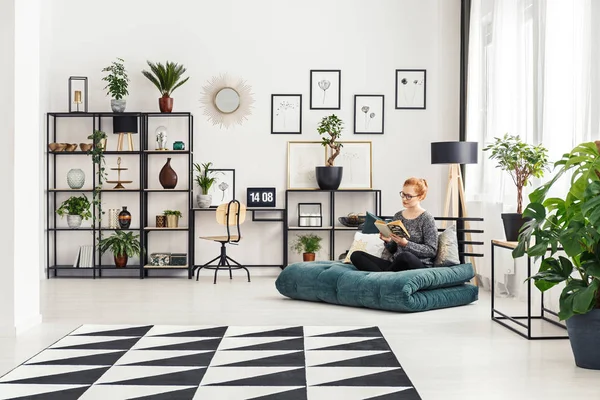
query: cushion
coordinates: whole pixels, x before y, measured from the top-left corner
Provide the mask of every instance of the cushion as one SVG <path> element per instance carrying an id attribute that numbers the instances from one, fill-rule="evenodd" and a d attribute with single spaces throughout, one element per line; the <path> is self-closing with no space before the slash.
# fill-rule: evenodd
<path id="1" fill-rule="evenodd" d="M 416 312 L 468 304 L 478 299 L 478 287 L 467 283 L 474 275 L 472 264 L 464 264 L 449 268 L 438 268 L 434 267 L 422 269 L 397 272 L 374 272 L 360 271 L 350 264 L 345 264 L 338 261 L 317 261 L 315 262 L 301 262 L 289 265 L 280 274 L 276 281 L 276 287 L 282 295 L 295 299 L 393 311 Z"/>
<path id="2" fill-rule="evenodd" d="M 359 232 L 355 232 L 354 240 L 344 260 L 344 263 L 351 263 L 350 257 L 355 250 L 363 251 L 374 256 L 381 257 L 384 247 L 384 242 L 380 239 L 379 234 L 366 234 Z"/>
<path id="3" fill-rule="evenodd" d="M 375 233 L 379 234 L 379 230 L 375 227 L 375 221 L 379 220 L 383 220 L 370 212 L 368 210 L 365 217 L 365 221 L 362 228 L 362 233 L 368 234 L 372 234 Z"/>
<path id="4" fill-rule="evenodd" d="M 456 233 L 456 226 L 451 225 L 438 235 L 438 249 L 436 257 L 433 263 L 434 267 L 446 267 L 460 264 L 457 234 Z"/>

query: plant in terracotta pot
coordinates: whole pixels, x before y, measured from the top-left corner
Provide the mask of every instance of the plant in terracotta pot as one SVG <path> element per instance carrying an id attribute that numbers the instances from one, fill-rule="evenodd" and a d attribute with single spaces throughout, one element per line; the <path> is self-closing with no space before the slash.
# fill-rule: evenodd
<path id="1" fill-rule="evenodd" d="M 495 138 L 495 142 L 482 149 L 485 151 L 492 151 L 489 158 L 498 162 L 497 167 L 509 173 L 517 189 L 517 213 L 503 213 L 502 216 L 506 238 L 509 242 L 518 240 L 519 232 L 525 221 L 522 214 L 523 188 L 530 184 L 531 177 L 541 178 L 548 167 L 548 162 L 547 149 L 540 144 L 536 146 L 522 142 L 519 136 L 512 136 L 505 134 L 503 138 Z"/>
<path id="2" fill-rule="evenodd" d="M 211 206 L 212 202 L 212 195 L 208 194 L 210 189 L 217 181 L 216 175 L 219 172 L 211 171 L 210 169 L 212 162 L 200 164 L 194 162 L 194 168 L 197 173 L 195 180 L 201 190 L 201 194 L 197 194 L 197 202 L 199 208 L 207 208 Z"/>
<path id="3" fill-rule="evenodd" d="M 318 133 L 323 136 L 321 144 L 326 148 L 327 157 L 326 166 L 316 166 L 316 177 L 319 187 L 324 190 L 337 190 L 340 186 L 343 174 L 343 167 L 339 166 L 334 166 L 334 160 L 339 154 L 343 145 L 336 141 L 340 138 L 343 127 L 343 121 L 334 114 L 329 116 L 323 117 L 317 128 Z"/>
<path id="4" fill-rule="evenodd" d="M 166 113 L 171 113 L 173 106 L 173 100 L 170 96 L 176 89 L 186 83 L 189 79 L 189 77 L 182 79 L 183 74 L 186 72 L 186 68 L 182 65 L 168 61 L 164 65 L 161 63 L 154 63 L 147 61 L 150 71 L 143 70 L 142 73 L 148 79 L 157 87 L 161 94 L 161 98 L 159 98 L 159 107 L 161 112 Z"/>
<path id="5" fill-rule="evenodd" d="M 298 235 L 292 245 L 292 249 L 299 254 L 303 254 L 303 261 L 315 261 L 315 253 L 321 249 L 321 244 L 322 238 L 314 234 L 305 234 L 303 235 Z"/>
<path id="6" fill-rule="evenodd" d="M 566 282 L 559 299 L 559 318 L 566 321 L 569 336 L 576 364 L 584 368 L 600 369 L 600 253 L 600 158 L 600 141 L 580 144 L 555 163 L 556 173 L 552 179 L 532 192 L 529 197 L 530 203 L 522 214 L 532 219 L 525 224 L 519 238 L 519 243 L 512 256 L 516 258 L 526 254 L 531 257 L 543 257 L 538 273 L 527 279 L 533 279 L 537 288 L 543 292 L 562 282 Z M 570 187 L 564 197 L 549 197 L 548 192 L 563 178 L 569 179 Z M 556 255 L 560 248 L 564 249 L 564 255 Z"/>
<path id="7" fill-rule="evenodd" d="M 76 229 L 80 227 L 83 219 L 88 220 L 91 216 L 90 208 L 91 204 L 85 195 L 73 196 L 64 201 L 56 211 L 56 214 L 60 215 L 61 217 L 66 215 L 69 228 Z"/>
<path id="8" fill-rule="evenodd" d="M 166 216 L 167 222 L 167 228 L 177 228 L 178 226 L 178 219 L 182 217 L 182 213 L 180 211 L 174 210 L 165 210 L 162 214 Z"/>
<path id="9" fill-rule="evenodd" d="M 108 83 L 104 89 L 108 89 L 107 94 L 112 96 L 111 103 L 112 112 L 119 113 L 124 112 L 126 107 L 126 101 L 124 98 L 128 93 L 128 84 L 129 80 L 124 65 L 124 60 L 118 57 L 112 64 L 102 70 L 102 72 L 108 72 L 108 75 L 101 79 Z"/>
<path id="10" fill-rule="evenodd" d="M 98 244 L 99 251 L 102 256 L 108 249 L 113 253 L 115 265 L 120 268 L 126 267 L 129 257 L 139 256 L 141 253 L 141 249 L 139 239 L 139 234 L 134 235 L 134 232 L 116 231 L 114 234 L 106 238 L 101 239 Z"/>

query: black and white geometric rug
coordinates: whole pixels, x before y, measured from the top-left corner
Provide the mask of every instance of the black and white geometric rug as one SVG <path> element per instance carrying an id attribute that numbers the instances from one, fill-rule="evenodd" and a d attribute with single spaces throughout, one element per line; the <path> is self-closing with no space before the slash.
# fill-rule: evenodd
<path id="1" fill-rule="evenodd" d="M 134 399 L 138 400 L 245 399 L 267 400 L 334 399 L 395 399 L 414 400 L 420 398 L 378 327 L 344 327 L 296 326 L 290 327 L 184 326 L 151 325 L 145 326 L 84 325 L 0 378 L 0 399 L 63 400 L 107 400 Z"/>

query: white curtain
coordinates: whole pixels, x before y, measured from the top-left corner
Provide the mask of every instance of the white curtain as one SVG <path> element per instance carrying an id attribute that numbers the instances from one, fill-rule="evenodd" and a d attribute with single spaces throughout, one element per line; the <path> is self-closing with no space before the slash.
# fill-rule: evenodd
<path id="1" fill-rule="evenodd" d="M 600 0 L 473 0 L 471 12 L 467 107 L 467 140 L 479 142 L 480 149 L 504 134 L 518 135 L 525 141 L 535 144 L 542 143 L 549 151 L 549 159 L 554 162 L 580 142 L 600 139 L 600 26 Z M 467 166 L 465 183 L 469 215 L 485 217 L 485 258 L 477 264 L 484 285 L 489 283 L 490 271 L 489 244 L 492 239 L 505 239 L 500 213 L 516 211 L 516 189 L 508 173 L 499 170 L 486 152 L 480 152 L 479 164 Z M 530 190 L 551 177 L 552 172 L 548 172 L 542 180 L 534 181 L 524 194 L 524 207 Z M 556 195 L 563 196 L 569 183 L 565 180 L 562 187 L 558 186 Z M 523 275 L 511 278 L 516 282 L 522 282 Z M 509 257 L 501 260 L 508 263 Z"/>

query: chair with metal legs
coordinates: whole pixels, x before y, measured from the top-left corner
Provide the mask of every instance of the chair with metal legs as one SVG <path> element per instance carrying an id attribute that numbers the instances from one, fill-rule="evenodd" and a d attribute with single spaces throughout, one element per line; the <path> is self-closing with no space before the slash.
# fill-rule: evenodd
<path id="1" fill-rule="evenodd" d="M 247 272 L 248 282 L 250 282 L 250 277 L 249 270 L 241 264 L 227 255 L 226 248 L 226 244 L 237 245 L 241 239 L 240 225 L 245 221 L 246 213 L 246 206 L 235 199 L 229 202 L 219 205 L 216 211 L 216 219 L 219 224 L 227 227 L 227 236 L 209 236 L 199 237 L 202 239 L 209 240 L 221 243 L 221 248 L 220 255 L 203 265 L 198 267 L 196 273 L 196 279 L 198 282 L 200 269 L 214 269 L 215 271 L 213 284 L 216 284 L 217 276 L 220 269 L 228 269 L 230 278 L 232 280 L 232 269 L 243 269 Z M 237 235 L 231 235 L 231 226 L 237 227 Z M 216 266 L 209 264 L 219 260 Z M 237 265 L 232 266 L 230 261 Z"/>

